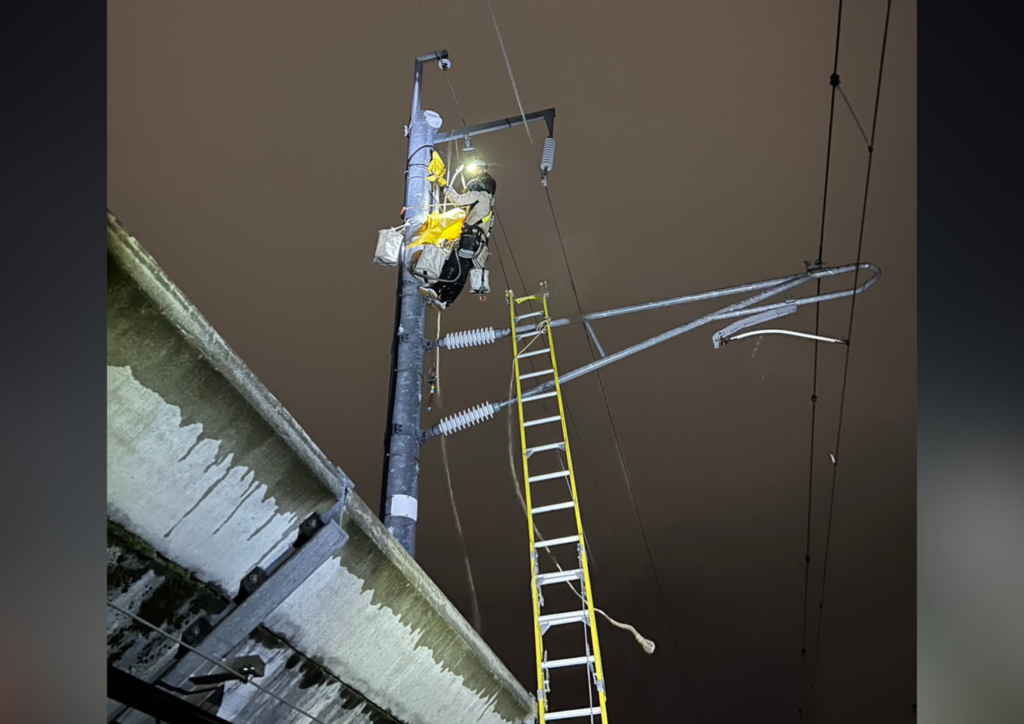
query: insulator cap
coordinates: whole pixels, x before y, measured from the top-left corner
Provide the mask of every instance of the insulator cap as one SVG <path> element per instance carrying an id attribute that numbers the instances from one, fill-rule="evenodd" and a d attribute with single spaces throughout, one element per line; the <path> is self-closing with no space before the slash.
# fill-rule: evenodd
<path id="1" fill-rule="evenodd" d="M 448 349 L 460 349 L 469 347 L 478 346 L 494 343 L 497 338 L 496 330 L 492 327 L 454 332 L 446 335 L 444 339 L 444 347 Z"/>
<path id="2" fill-rule="evenodd" d="M 540 165 L 541 171 L 546 174 L 552 170 L 555 152 L 555 147 L 556 143 L 554 137 L 548 137 L 544 142 L 541 164 Z"/>
<path id="3" fill-rule="evenodd" d="M 434 430 L 446 436 L 492 418 L 495 412 L 494 406 L 489 403 L 484 403 L 473 408 L 450 416 L 443 419 L 434 426 Z"/>

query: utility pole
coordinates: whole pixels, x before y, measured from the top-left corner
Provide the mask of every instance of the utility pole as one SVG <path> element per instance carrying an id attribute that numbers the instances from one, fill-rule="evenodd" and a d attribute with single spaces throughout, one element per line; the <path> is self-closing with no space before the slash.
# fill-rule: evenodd
<path id="1" fill-rule="evenodd" d="M 382 483 L 382 519 L 386 527 L 411 556 L 415 556 L 415 535 L 418 510 L 418 478 L 421 441 L 420 430 L 422 404 L 423 370 L 426 342 L 425 329 L 426 301 L 418 292 L 419 283 L 411 273 L 409 245 L 429 213 L 430 183 L 427 178 L 437 124 L 432 126 L 421 107 L 423 65 L 436 59 L 443 69 L 449 63 L 446 49 L 415 58 L 411 114 L 407 131 L 408 141 L 404 220 L 406 224 L 402 257 L 399 264 L 395 336 L 393 340 L 392 367 L 388 422 L 385 439 L 384 479 Z"/>
<path id="2" fill-rule="evenodd" d="M 436 137 L 435 132 L 440 126 L 439 116 L 421 108 L 423 65 L 435 60 L 444 72 L 451 66 L 446 50 L 438 50 L 415 59 L 412 110 L 407 132 L 408 146 L 406 174 L 404 249 L 398 268 L 395 326 L 392 348 L 392 359 L 381 495 L 380 517 L 389 531 L 410 555 L 415 556 L 415 538 L 418 509 L 418 487 L 420 448 L 426 437 L 421 428 L 424 356 L 431 345 L 426 338 L 426 301 L 418 292 L 419 280 L 411 274 L 409 247 L 430 211 L 431 191 L 427 168 L 435 145 L 497 131 L 544 120 L 548 131 L 540 166 L 542 184 L 552 168 L 554 155 L 553 129 L 555 114 L 554 108 L 460 129 Z"/>

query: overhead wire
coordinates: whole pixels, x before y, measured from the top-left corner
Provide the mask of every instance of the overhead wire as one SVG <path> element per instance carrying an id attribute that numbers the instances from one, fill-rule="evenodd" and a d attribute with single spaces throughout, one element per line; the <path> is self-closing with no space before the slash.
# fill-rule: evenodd
<path id="1" fill-rule="evenodd" d="M 621 445 L 604 388 L 600 373 L 598 373 L 598 380 L 602 395 L 602 399 L 616 445 L 616 449 L 619 461 L 630 496 L 631 504 L 639 526 L 647 555 L 654 576 L 659 598 L 671 632 L 676 655 L 683 673 L 685 683 L 692 700 L 696 702 L 683 659 L 664 595 L 639 511 L 636 502 L 629 473 L 622 452 Z M 525 111 L 500 29 L 491 2 L 487 0 L 488 7 L 513 89 L 530 145 L 536 154 L 536 148 L 526 118 Z M 572 289 L 578 312 L 582 313 L 578 292 L 568 259 L 550 192 L 545 186 L 545 192 L 549 208 Z M 495 216 L 504 237 L 508 251 L 521 282 L 522 275 L 500 216 L 496 211 Z M 592 360 L 594 358 L 594 352 L 588 335 L 587 341 Z M 449 78 L 449 84 L 454 98 L 455 92 Z M 461 113 L 461 109 L 456 98 L 456 104 Z M 423 9 L 422 2 L 420 2 L 421 11 Z M 595 488 L 597 488 L 595 477 Z"/>
<path id="2" fill-rule="evenodd" d="M 821 631 L 824 614 L 823 606 L 826 588 L 835 501 L 835 497 L 843 422 L 844 417 L 850 355 L 850 349 L 848 345 L 845 356 L 839 407 L 839 417 L 835 441 L 829 512 L 827 524 L 821 591 L 819 599 L 819 613 L 816 637 L 814 662 L 812 670 L 809 706 L 813 719 L 813 707 L 816 681 L 821 643 Z M 857 272 L 861 261 L 871 178 L 871 174 L 884 69 L 884 64 L 891 13 L 892 0 L 888 0 L 880 55 L 878 76 L 872 123 L 871 134 L 868 144 L 868 157 L 856 256 Z M 856 294 L 851 299 L 847 338 L 851 340 L 856 306 Z M 855 271 L 854 288 L 858 280 Z"/>
<path id="3" fill-rule="evenodd" d="M 536 148 L 526 118 L 525 111 L 515 79 L 513 71 L 493 7 L 490 0 L 486 0 L 502 53 L 510 79 L 526 132 L 531 146 L 536 155 Z"/>
<path id="4" fill-rule="evenodd" d="M 869 158 L 862 214 L 857 260 L 859 265 L 862 250 L 864 225 L 870 179 L 871 157 L 873 150 L 885 49 L 891 6 L 891 0 L 887 6 L 886 22 L 871 138 L 869 140 L 849 100 L 839 84 L 837 73 L 843 0 L 839 0 L 833 73 L 833 86 L 831 99 L 821 226 L 816 264 L 822 263 L 835 110 L 835 97 L 837 90 L 850 111 L 859 130 L 869 147 Z M 807 536 L 805 556 L 805 594 L 802 654 L 801 665 L 801 702 L 803 688 L 806 647 L 806 635 L 811 514 L 812 508 L 813 483 L 814 434 L 816 419 L 818 352 L 815 344 L 812 390 L 812 406 L 810 466 L 808 490 Z M 616 443 L 616 449 L 630 495 L 631 502 L 641 531 L 655 578 L 664 611 L 669 620 L 677 655 L 685 676 L 686 672 L 671 623 L 641 518 L 636 503 L 631 483 L 603 384 L 598 373 L 598 378 L 604 404 Z M 487 0 L 488 6 L 524 125 L 531 147 L 536 150 L 525 116 L 525 111 L 491 1 Z M 550 191 L 545 187 L 545 192 L 556 233 L 578 310 L 582 313 L 579 296 L 569 262 Z M 835 495 L 837 465 L 833 465 L 833 477 L 826 537 L 826 546 L 820 607 L 824 597 Z M 842 389 L 840 397 L 840 423 L 837 431 L 836 448 L 838 454 L 849 362 L 849 347 L 844 364 Z M 500 216 L 496 214 L 508 252 L 522 284 L 522 275 Z M 851 303 L 848 340 L 851 336 L 856 300 L 855 296 Z M 812 677 L 812 700 L 818 660 L 818 648 L 816 643 L 814 670 Z M 820 330 L 820 305 L 816 305 L 815 337 Z M 450 79 L 446 73 L 449 86 L 461 117 L 462 112 Z M 819 614 L 817 637 L 819 640 L 822 618 Z M 593 348 L 588 335 L 588 345 L 593 359 Z M 508 278 L 502 263 L 502 272 L 507 284 Z"/>
<path id="5" fill-rule="evenodd" d="M 808 462 L 807 507 L 805 529 L 805 539 L 803 608 L 801 630 L 801 657 L 797 707 L 798 718 L 803 716 L 802 706 L 806 669 L 807 639 L 807 624 L 808 620 L 811 553 L 811 529 L 813 505 L 813 493 L 818 377 L 819 346 L 814 344 L 813 355 L 810 434 Z M 824 243 L 835 112 L 835 97 L 838 84 L 838 66 L 841 35 L 843 0 L 839 0 L 837 13 L 833 69 L 830 81 L 832 87 L 826 152 L 824 185 L 818 250 L 815 264 L 821 266 Z M 820 335 L 820 302 L 815 307 L 815 317 L 814 336 Z M 821 279 L 816 282 L 816 294 L 821 295 Z"/>
<path id="6" fill-rule="evenodd" d="M 853 107 L 840 84 L 838 88 L 839 93 L 850 112 L 860 132 L 862 137 L 866 144 L 870 145 L 870 141 Z"/>
<path id="7" fill-rule="evenodd" d="M 681 653 L 671 615 L 669 614 L 663 591 L 640 514 L 636 502 L 629 474 L 622 451 L 621 444 L 607 398 L 600 372 L 597 373 L 598 384 L 615 443 L 617 454 L 630 497 L 631 502 L 654 578 L 658 594 L 670 631 L 685 685 L 697 711 L 699 722 L 701 717 Z M 536 149 L 529 126 L 511 65 L 491 2 L 487 0 L 487 3 L 523 122 L 530 144 L 536 154 Z M 582 309 L 560 229 L 549 189 L 545 186 L 545 192 L 552 219 L 578 311 L 582 315 Z M 596 359 L 591 341 L 588 334 L 587 341 L 592 360 Z"/>

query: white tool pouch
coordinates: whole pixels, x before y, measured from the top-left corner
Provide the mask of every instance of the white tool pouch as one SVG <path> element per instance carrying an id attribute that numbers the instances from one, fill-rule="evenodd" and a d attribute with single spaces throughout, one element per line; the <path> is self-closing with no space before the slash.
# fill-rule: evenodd
<path id="1" fill-rule="evenodd" d="M 486 294 L 490 293 L 489 280 L 489 270 L 473 267 L 469 272 L 469 280 L 470 292 L 474 294 Z"/>
<path id="2" fill-rule="evenodd" d="M 375 255 L 373 261 L 378 264 L 389 267 L 395 266 L 398 262 L 402 247 L 403 239 L 403 233 L 398 229 L 383 229 L 379 231 Z"/>
<path id="3" fill-rule="evenodd" d="M 428 283 L 433 283 L 439 279 L 442 269 L 449 255 L 448 251 L 439 246 L 433 245 L 424 245 L 421 253 L 414 267 L 413 272 L 415 275 L 425 279 Z"/>

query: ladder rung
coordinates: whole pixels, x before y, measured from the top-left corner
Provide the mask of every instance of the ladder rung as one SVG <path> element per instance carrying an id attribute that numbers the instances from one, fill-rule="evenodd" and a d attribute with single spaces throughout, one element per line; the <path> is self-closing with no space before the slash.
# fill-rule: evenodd
<path id="1" fill-rule="evenodd" d="M 535 329 L 530 331 L 526 331 L 521 333 L 517 330 L 517 339 L 526 339 L 548 333 L 547 332 L 547 329 L 542 327 L 543 328 Z"/>
<path id="2" fill-rule="evenodd" d="M 535 549 L 545 548 L 549 548 L 556 545 L 560 545 L 574 542 L 579 543 L 579 535 L 574 535 L 561 538 L 551 539 L 543 541 L 539 541 L 535 543 Z"/>
<path id="3" fill-rule="evenodd" d="M 544 312 L 532 312 L 534 313 L 529 313 L 522 315 L 517 315 L 514 319 L 517 324 L 520 320 L 527 319 L 540 316 L 543 316 Z"/>
<path id="4" fill-rule="evenodd" d="M 533 453 L 557 449 L 565 450 L 565 445 L 564 441 L 555 443 L 543 445 L 531 448 L 527 448 L 526 453 L 527 458 L 531 457 Z"/>
<path id="5" fill-rule="evenodd" d="M 542 626 L 548 626 L 561 625 L 579 622 L 585 622 L 587 619 L 587 610 L 578 610 L 574 611 L 564 612 L 542 615 L 538 617 L 538 623 Z"/>
<path id="6" fill-rule="evenodd" d="M 562 712 L 549 712 L 545 713 L 545 719 L 549 721 L 554 720 L 587 717 L 592 715 L 601 713 L 601 707 L 593 707 L 588 708 L 560 711 Z"/>
<path id="7" fill-rule="evenodd" d="M 557 471 L 558 472 L 544 474 L 536 476 L 528 476 L 528 481 L 532 483 L 562 477 L 569 477 L 570 471 L 567 470 Z"/>
<path id="8" fill-rule="evenodd" d="M 523 427 L 528 427 L 546 423 L 551 422 L 557 421 L 561 419 L 561 415 L 556 415 L 551 417 L 528 421 L 523 423 Z"/>
<path id="9" fill-rule="evenodd" d="M 529 390 L 522 396 L 522 402 L 528 402 L 553 397 L 557 395 L 557 391 L 552 391 L 534 395 L 530 395 Z"/>
<path id="10" fill-rule="evenodd" d="M 535 295 L 530 295 L 515 299 L 515 304 L 520 304 L 532 300 L 537 301 L 538 297 Z"/>
<path id="11" fill-rule="evenodd" d="M 594 663 L 595 659 L 593 656 L 583 656 L 553 660 L 542 662 L 542 668 L 547 669 L 560 668 L 565 667 L 583 665 L 590 663 Z"/>
<path id="12" fill-rule="evenodd" d="M 567 502 L 542 506 L 532 509 L 531 513 L 534 515 L 549 512 L 566 509 L 574 507 L 574 501 L 569 501 Z"/>
<path id="13" fill-rule="evenodd" d="M 529 357 L 535 356 L 546 353 L 551 351 L 549 346 L 549 348 L 545 348 L 534 351 L 524 353 L 520 353 L 518 356 L 519 359 L 523 359 Z"/>
<path id="14" fill-rule="evenodd" d="M 533 378 L 548 374 L 553 374 L 555 370 L 551 369 L 548 369 L 530 373 L 524 375 L 520 375 L 521 380 Z"/>
<path id="15" fill-rule="evenodd" d="M 575 569 L 566 571 L 558 571 L 549 573 L 537 574 L 537 585 L 542 586 L 554 583 L 565 582 L 578 579 L 582 579 L 582 569 Z"/>

